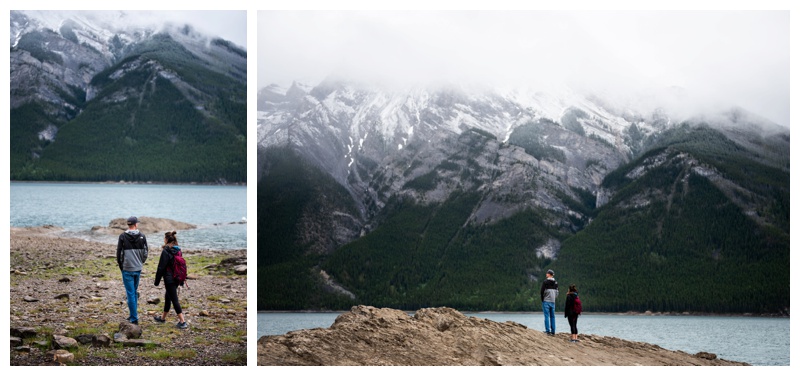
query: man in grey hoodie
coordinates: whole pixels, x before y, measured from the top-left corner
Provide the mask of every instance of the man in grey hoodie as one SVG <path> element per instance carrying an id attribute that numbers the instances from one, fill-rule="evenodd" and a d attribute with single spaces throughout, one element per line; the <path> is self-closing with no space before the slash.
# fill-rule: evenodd
<path id="1" fill-rule="evenodd" d="M 122 274 L 123 283 L 125 287 L 128 307 L 130 315 L 128 319 L 131 323 L 138 324 L 138 313 L 137 309 L 138 297 L 138 288 L 141 271 L 148 255 L 148 247 L 145 235 L 138 230 L 138 217 L 132 216 L 127 219 L 128 230 L 120 234 L 117 249 L 117 261 Z"/>
<path id="2" fill-rule="evenodd" d="M 557 282 L 554 278 L 554 273 L 552 270 L 548 270 L 546 274 L 546 279 L 543 283 L 541 289 L 541 293 L 542 307 L 544 315 L 545 330 L 548 335 L 555 335 L 556 328 L 555 315 L 555 301 L 558 295 L 558 286 Z"/>

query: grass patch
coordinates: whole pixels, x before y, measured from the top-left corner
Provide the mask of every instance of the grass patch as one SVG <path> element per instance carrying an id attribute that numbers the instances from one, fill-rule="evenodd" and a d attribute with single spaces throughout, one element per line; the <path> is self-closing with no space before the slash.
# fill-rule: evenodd
<path id="1" fill-rule="evenodd" d="M 203 337 L 196 337 L 194 340 L 194 344 L 201 346 L 208 346 L 212 344 L 213 342 L 210 341 Z"/>
<path id="2" fill-rule="evenodd" d="M 74 359 L 76 360 L 86 358 L 89 353 L 89 350 L 87 346 L 77 346 L 77 347 L 69 349 L 70 352 L 74 355 Z"/>
<path id="3" fill-rule="evenodd" d="M 101 328 L 96 326 L 92 326 L 85 324 L 80 324 L 70 331 L 70 336 L 73 337 L 84 334 L 93 335 L 103 334 Z"/>
<path id="4" fill-rule="evenodd" d="M 231 363 L 246 363 L 247 357 L 246 351 L 236 350 L 238 351 L 233 351 L 222 355 L 221 358 L 224 362 Z"/>
<path id="5" fill-rule="evenodd" d="M 234 334 L 232 335 L 225 335 L 220 338 L 221 341 L 226 342 L 233 343 L 237 343 L 244 342 L 241 336 Z"/>
<path id="6" fill-rule="evenodd" d="M 98 350 L 94 352 L 95 356 L 107 359 L 119 359 L 120 357 L 118 351 L 112 350 Z"/>
<path id="7" fill-rule="evenodd" d="M 219 271 L 215 268 L 205 268 L 210 265 L 219 265 L 221 261 L 229 256 L 221 255 L 223 256 L 187 256 L 186 259 L 188 271 L 191 274 L 195 274 L 199 276 L 208 275 L 222 276 L 233 275 L 233 273 L 228 273 L 221 271 Z"/>

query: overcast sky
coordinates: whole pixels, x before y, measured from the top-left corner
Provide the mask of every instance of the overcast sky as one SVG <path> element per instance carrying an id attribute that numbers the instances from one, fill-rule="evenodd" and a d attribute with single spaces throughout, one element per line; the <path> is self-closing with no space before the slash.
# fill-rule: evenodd
<path id="1" fill-rule="evenodd" d="M 219 37 L 228 40 L 245 49 L 247 48 L 247 27 L 246 23 L 247 11 L 220 10 L 208 11 L 183 10 L 179 11 L 139 10 L 122 11 L 116 10 L 98 10 L 92 11 L 70 10 L 57 11 L 43 10 L 25 11 L 30 14 L 37 14 L 43 17 L 48 26 L 57 29 L 65 17 L 77 16 L 89 19 L 94 18 L 110 22 L 117 26 L 121 27 L 126 24 L 142 27 L 160 27 L 167 23 L 178 25 L 190 24 L 195 30 L 212 37 Z"/>
<path id="2" fill-rule="evenodd" d="M 259 11 L 258 16 L 258 84 L 260 88 L 274 82 L 287 87 L 294 79 L 313 84 L 332 74 L 363 80 L 405 84 L 438 81 L 468 82 L 492 85 L 516 85 L 536 87 L 563 83 L 622 96 L 637 96 L 643 92 L 681 91 L 694 101 L 709 105 L 738 105 L 783 125 L 789 125 L 789 13 L 785 11 L 598 11 L 428 11 L 424 12 L 402 11 L 358 12 L 354 11 Z"/>
<path id="3" fill-rule="evenodd" d="M 205 34 L 222 38 L 228 40 L 245 49 L 247 48 L 247 11 L 241 11 L 222 10 L 204 11 L 184 11 L 147 11 L 125 12 L 135 16 L 139 16 L 145 18 L 154 17 L 179 24 L 186 23 L 191 25 L 197 30 Z"/>

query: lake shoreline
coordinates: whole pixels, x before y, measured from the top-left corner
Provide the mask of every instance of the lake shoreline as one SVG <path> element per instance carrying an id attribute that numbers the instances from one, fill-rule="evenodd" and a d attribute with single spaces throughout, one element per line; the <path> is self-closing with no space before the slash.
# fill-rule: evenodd
<path id="1" fill-rule="evenodd" d="M 167 185 L 190 186 L 240 186 L 247 187 L 247 182 L 226 182 L 224 185 L 216 182 L 163 182 L 149 181 L 145 182 L 135 181 L 40 181 L 18 180 L 11 180 L 10 183 L 26 183 L 59 184 L 93 184 L 116 185 Z"/>
<path id="2" fill-rule="evenodd" d="M 682 313 L 670 312 L 644 312 L 629 311 L 625 312 L 583 312 L 582 315 L 611 315 L 624 316 L 665 316 L 688 317 L 694 316 L 701 317 L 749 317 L 772 318 L 790 318 L 790 315 L 772 314 L 730 313 L 713 313 L 691 312 Z M 310 313 L 341 314 L 348 312 L 344 310 L 258 310 L 257 314 L 266 313 Z M 480 314 L 518 314 L 522 315 L 531 314 L 536 314 L 541 315 L 542 311 L 459 311 L 467 315 Z M 411 313 L 416 312 L 409 310 L 403 310 L 404 312 Z"/>
<path id="3" fill-rule="evenodd" d="M 64 238 L 77 240 L 114 247 L 117 243 L 117 236 L 123 232 L 122 230 L 116 233 L 100 238 L 93 229 L 79 231 L 67 230 L 62 227 L 48 224 L 40 226 L 10 226 L 9 233 L 13 236 L 24 237 L 60 238 Z M 246 253 L 246 248 L 227 248 L 223 249 L 207 248 L 195 248 L 182 246 L 183 253 L 192 253 L 213 252 L 222 253 L 227 252 L 234 253 Z M 160 233 L 160 230 L 156 232 L 144 233 L 149 236 Z M 246 224 L 244 223 L 230 223 L 233 224 Z M 159 248 L 159 243 L 154 245 Z"/>

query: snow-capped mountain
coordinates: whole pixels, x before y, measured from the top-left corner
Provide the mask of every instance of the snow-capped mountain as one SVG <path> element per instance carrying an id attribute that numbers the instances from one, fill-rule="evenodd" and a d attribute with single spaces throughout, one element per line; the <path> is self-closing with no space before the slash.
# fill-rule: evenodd
<path id="1" fill-rule="evenodd" d="M 674 301 L 673 292 L 691 276 L 708 275 L 714 289 L 728 289 L 742 275 L 742 265 L 788 277 L 788 268 L 776 266 L 788 259 L 788 209 L 789 131 L 738 107 L 718 113 L 682 114 L 667 107 L 651 106 L 648 112 L 598 94 L 586 94 L 566 88 L 506 89 L 444 85 L 402 89 L 330 79 L 316 85 L 268 86 L 259 92 L 258 114 L 259 172 L 259 264 L 268 298 L 258 300 L 262 309 L 300 309 L 361 304 L 409 306 L 419 305 L 461 305 L 470 309 L 494 309 L 514 300 L 516 309 L 527 309 L 538 274 L 550 267 L 566 269 L 613 300 L 616 280 L 604 280 L 605 270 L 614 270 L 648 286 L 664 310 L 685 306 L 685 295 Z M 268 288 L 292 278 L 302 282 L 279 291 Z M 787 302 L 775 297 L 769 310 L 781 311 Z M 691 306 L 703 309 L 704 298 L 697 296 Z M 633 309 L 614 303 L 607 309 Z M 727 305 L 730 310 L 753 309 Z"/>
<path id="2" fill-rule="evenodd" d="M 719 115 L 678 118 L 667 109 L 658 107 L 646 114 L 593 94 L 583 94 L 566 87 L 544 89 L 471 87 L 459 85 L 437 85 L 401 88 L 372 85 L 337 79 L 328 79 L 315 86 L 295 82 L 287 89 L 272 84 L 258 92 L 258 143 L 261 150 L 288 146 L 348 190 L 355 202 L 362 225 L 368 225 L 394 195 L 410 196 L 419 202 L 443 202 L 455 191 L 476 191 L 486 195 L 471 220 L 478 222 L 495 222 L 527 208 L 539 208 L 558 214 L 560 224 L 570 228 L 570 216 L 588 220 L 571 209 L 568 200 L 581 200 L 581 195 L 591 195 L 599 207 L 610 199 L 612 193 L 602 187 L 603 180 L 611 172 L 657 143 L 660 135 L 683 121 L 713 125 L 745 149 L 760 149 L 753 135 L 780 133 L 780 127 L 739 108 Z M 779 150 L 758 150 L 764 161 L 780 167 L 789 155 Z M 259 157 L 259 174 L 267 174 L 266 161 Z M 429 179 L 425 189 L 413 188 L 420 179 Z"/>
<path id="3" fill-rule="evenodd" d="M 370 134 L 383 136 L 399 150 L 411 140 L 424 138 L 427 131 L 458 133 L 470 128 L 477 128 L 491 133 L 505 142 L 516 126 L 543 118 L 558 122 L 572 113 L 582 114 L 575 119 L 588 135 L 594 135 L 612 143 L 634 122 L 648 133 L 670 121 L 660 112 L 649 114 L 648 118 L 630 111 L 625 114 L 618 114 L 590 96 L 580 95 L 566 87 L 547 91 L 514 88 L 502 90 L 496 90 L 480 87 L 443 86 L 425 88 L 419 87 L 402 90 L 371 87 L 333 80 L 328 80 L 315 87 L 295 82 L 288 90 L 273 84 L 262 90 L 259 97 L 260 143 L 266 146 L 281 141 L 279 133 L 286 130 L 285 124 L 290 117 L 292 122 L 311 122 L 320 119 L 346 127 L 348 137 L 354 137 L 359 147 Z M 297 105 L 304 105 L 310 112 L 297 113 Z M 623 145 L 619 145 L 625 151 L 630 151 Z M 349 146 L 357 147 L 355 141 Z"/>
<path id="4" fill-rule="evenodd" d="M 473 130 L 493 137 L 496 149 L 546 145 L 562 158 L 548 158 L 541 154 L 514 153 L 536 168 L 549 171 L 548 176 L 566 177 L 564 182 L 554 182 L 567 190 L 570 186 L 597 193 L 604 174 L 630 159 L 645 137 L 667 127 L 671 122 L 667 114 L 661 109 L 650 114 L 639 114 L 631 110 L 623 112 L 608 107 L 596 97 L 582 95 L 568 88 L 552 89 L 547 91 L 515 89 L 496 90 L 491 88 L 445 85 L 399 89 L 365 85 L 331 78 L 314 87 L 294 82 L 288 90 L 272 84 L 259 92 L 259 146 L 263 148 L 293 144 L 306 157 L 332 176 L 362 202 L 374 177 L 368 166 L 377 165 L 391 166 L 403 156 L 423 154 L 442 148 L 466 131 Z M 452 144 L 452 150 L 439 150 L 414 172 L 399 174 L 404 177 L 393 183 L 400 186 L 429 171 L 438 163 L 450 157 L 462 147 Z M 387 197 L 366 194 L 379 203 L 379 208 Z M 532 140 L 529 130 L 532 126 L 537 129 Z M 508 173 L 498 166 L 500 174 Z M 405 150 L 414 144 L 414 151 Z"/>
<path id="5" fill-rule="evenodd" d="M 131 15 L 120 12 L 41 11 L 12 11 L 10 40 L 11 96 L 12 179 L 57 180 L 137 180 L 242 181 L 245 175 L 246 51 L 225 40 L 197 32 L 192 26 L 170 24 L 155 20 L 130 20 Z M 133 170 L 117 168 L 113 163 L 96 163 L 97 159 L 112 162 L 117 159 L 114 149 L 119 145 L 134 146 L 148 145 L 151 151 L 140 157 L 146 162 Z M 166 159 L 188 160 L 200 150 L 192 150 L 195 146 L 206 150 L 201 159 L 208 159 L 209 170 L 169 177 Z M 231 164 L 242 168 L 231 175 Z"/>

